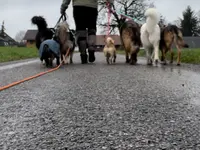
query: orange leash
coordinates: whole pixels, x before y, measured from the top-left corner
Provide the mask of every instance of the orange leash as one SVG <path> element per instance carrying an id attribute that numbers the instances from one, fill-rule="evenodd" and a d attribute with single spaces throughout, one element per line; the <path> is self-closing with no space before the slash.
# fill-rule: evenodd
<path id="1" fill-rule="evenodd" d="M 7 85 L 0 87 L 0 91 L 2 91 L 9 88 L 24 82 L 38 77 L 54 71 L 55 71 L 60 68 L 63 62 L 64 61 L 62 61 L 59 66 L 58 66 L 55 68 L 48 70 L 44 72 L 39 73 L 35 75 L 28 77 L 18 81 L 16 81 Z M 65 56 L 69 56 L 68 55 L 70 51 L 70 48 L 69 47 Z"/>

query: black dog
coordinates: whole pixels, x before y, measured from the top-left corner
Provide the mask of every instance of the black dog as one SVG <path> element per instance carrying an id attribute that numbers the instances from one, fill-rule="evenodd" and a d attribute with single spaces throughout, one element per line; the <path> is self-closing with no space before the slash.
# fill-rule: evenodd
<path id="1" fill-rule="evenodd" d="M 38 31 L 38 32 L 35 39 L 36 41 L 36 47 L 39 49 L 41 43 L 46 40 L 48 39 L 52 39 L 54 34 L 54 32 L 52 31 L 53 30 L 47 27 L 47 23 L 45 19 L 41 16 L 33 16 L 31 20 L 32 24 L 37 25 Z"/>
<path id="2" fill-rule="evenodd" d="M 39 50 L 40 60 L 43 61 L 44 59 L 46 66 L 47 67 L 53 67 L 53 62 L 54 58 L 56 58 L 57 66 L 60 65 L 60 45 L 56 40 L 52 39 L 47 39 L 49 40 L 46 40 L 42 42 L 40 47 Z"/>
<path id="3" fill-rule="evenodd" d="M 55 31 L 54 29 L 46 27 L 48 26 L 46 20 L 41 16 L 33 16 L 31 20 L 32 24 L 37 25 L 38 31 L 35 38 L 36 44 L 37 49 L 39 50 L 42 42 L 44 42 L 44 41 L 52 39 Z M 46 50 L 49 48 L 46 46 L 44 46 L 44 50 L 42 54 L 42 58 L 41 56 L 40 59 L 42 62 L 44 59 L 47 67 L 50 66 L 52 66 L 52 63 L 53 59 L 59 57 L 53 53 L 52 52 L 51 50 Z M 59 65 L 59 61 L 57 61 L 57 65 Z"/>
<path id="4" fill-rule="evenodd" d="M 33 16 L 31 20 L 32 24 L 37 25 L 38 31 L 38 32 L 35 39 L 36 43 L 36 46 L 39 51 L 41 44 L 41 43 L 47 40 L 51 39 L 59 43 L 59 38 L 55 36 L 55 29 L 53 28 L 48 28 L 47 25 L 48 27 L 46 20 L 41 16 Z M 55 55 L 55 53 L 52 53 L 52 51 L 47 45 L 42 48 L 43 51 L 42 56 L 40 59 L 41 61 L 45 60 L 46 66 L 52 66 L 52 62 L 55 57 L 57 60 L 57 65 L 59 65 L 60 61 L 58 61 L 58 55 Z M 73 53 L 74 50 L 76 45 L 75 40 L 75 32 L 74 30 L 70 30 L 67 34 L 69 35 L 69 39 L 73 44 L 73 45 L 70 49 L 70 53 Z M 72 62 L 71 58 L 70 61 Z M 49 62 L 47 61 L 48 59 L 49 61 Z"/>

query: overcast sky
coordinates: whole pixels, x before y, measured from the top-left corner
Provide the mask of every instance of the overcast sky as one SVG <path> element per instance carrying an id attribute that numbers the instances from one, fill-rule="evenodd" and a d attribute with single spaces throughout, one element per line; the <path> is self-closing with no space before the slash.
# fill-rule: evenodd
<path id="1" fill-rule="evenodd" d="M 53 27 L 56 23 L 60 16 L 60 9 L 61 1 L 63 0 L 0 0 L 0 25 L 4 19 L 5 23 L 6 33 L 10 35 L 10 36 L 14 38 L 16 34 L 19 30 L 36 29 L 36 27 L 31 24 L 30 19 L 35 15 L 41 15 L 45 17 L 49 26 L 49 27 Z M 200 11 L 200 0 L 151 0 L 154 1 L 157 8 L 162 15 L 166 17 L 167 21 L 171 22 L 182 16 L 182 11 L 186 8 L 188 4 L 196 11 Z M 74 29 L 74 23 L 72 13 L 72 8 L 71 5 L 67 11 L 66 11 L 68 15 L 68 20 L 70 23 L 70 27 Z"/>

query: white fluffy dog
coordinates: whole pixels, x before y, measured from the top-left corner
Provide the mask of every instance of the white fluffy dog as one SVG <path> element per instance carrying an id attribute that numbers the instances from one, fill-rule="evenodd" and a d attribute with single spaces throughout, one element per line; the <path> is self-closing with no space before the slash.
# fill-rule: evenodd
<path id="1" fill-rule="evenodd" d="M 157 64 L 159 60 L 159 50 L 160 32 L 160 28 L 158 24 L 160 19 L 160 15 L 159 14 L 155 8 L 150 8 L 146 10 L 145 15 L 146 19 L 146 23 L 143 24 L 140 30 L 141 34 L 141 36 L 140 34 L 141 41 L 146 52 L 147 62 L 148 65 L 152 65 L 153 61 Z"/>
<path id="2" fill-rule="evenodd" d="M 106 58 L 107 64 L 111 64 L 116 62 L 116 49 L 114 43 L 115 43 L 113 39 L 111 37 L 107 37 L 106 39 L 106 43 L 104 48 L 103 51 Z"/>

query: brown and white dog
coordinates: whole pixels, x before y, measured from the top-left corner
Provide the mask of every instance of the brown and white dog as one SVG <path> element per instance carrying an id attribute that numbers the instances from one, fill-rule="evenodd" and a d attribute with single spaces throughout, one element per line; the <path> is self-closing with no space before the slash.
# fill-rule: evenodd
<path id="1" fill-rule="evenodd" d="M 120 29 L 120 35 L 122 43 L 125 49 L 126 57 L 125 55 L 126 63 L 129 63 L 133 65 L 137 63 L 137 55 L 139 51 L 142 44 L 141 45 L 140 34 L 140 28 L 139 24 L 136 23 L 132 21 L 127 21 L 123 23 Z"/>
<path id="2" fill-rule="evenodd" d="M 59 23 L 56 28 L 55 33 L 55 38 L 56 38 L 60 45 L 61 57 L 61 61 L 65 63 L 63 64 L 73 63 L 73 55 L 75 47 L 75 39 L 73 35 L 72 34 L 73 31 L 69 30 L 69 26 L 68 26 L 67 22 L 64 21 L 64 22 Z M 70 57 L 70 61 L 68 63 L 68 57 Z M 69 51 L 69 52 L 67 56 L 66 56 L 68 49 Z"/>
<path id="3" fill-rule="evenodd" d="M 114 40 L 110 37 L 107 37 L 105 41 L 106 43 L 103 50 L 104 54 L 106 58 L 107 64 L 111 64 L 116 62 L 116 49 Z"/>
<path id="4" fill-rule="evenodd" d="M 188 43 L 187 45 L 183 39 L 183 36 L 181 30 L 175 25 L 168 25 L 161 28 L 161 38 L 159 47 L 161 51 L 161 60 L 165 66 L 166 64 L 166 54 L 169 50 L 171 54 L 170 63 L 173 63 L 173 58 L 174 54 L 172 48 L 172 44 L 174 43 L 177 49 L 178 56 L 177 59 L 177 65 L 180 65 L 181 60 L 181 48 L 187 48 L 189 47 Z"/>

